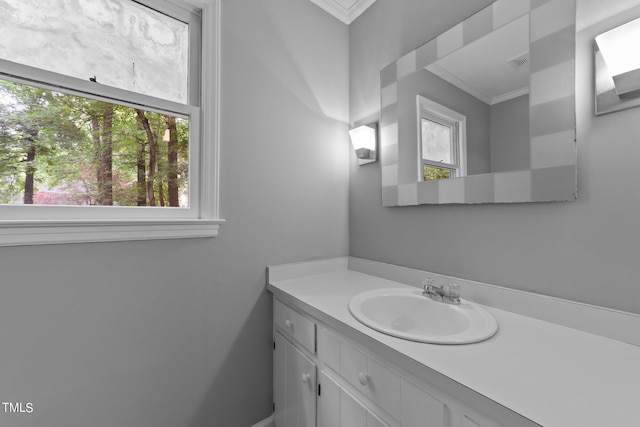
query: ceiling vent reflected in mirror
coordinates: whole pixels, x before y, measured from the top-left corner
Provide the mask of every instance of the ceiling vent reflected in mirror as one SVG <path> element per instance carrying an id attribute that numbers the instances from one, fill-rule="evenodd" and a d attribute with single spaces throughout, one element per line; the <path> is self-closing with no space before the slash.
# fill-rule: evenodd
<path id="1" fill-rule="evenodd" d="M 430 64 L 427 69 L 449 83 L 468 93 L 488 105 L 494 105 L 529 93 L 529 79 L 530 73 L 529 62 L 529 19 L 527 14 L 464 46 Z"/>
<path id="2" fill-rule="evenodd" d="M 506 62 L 514 69 L 516 70 L 520 69 L 527 64 L 528 64 L 529 60 L 529 52 L 526 52 L 522 54 L 510 59 L 510 60 Z"/>

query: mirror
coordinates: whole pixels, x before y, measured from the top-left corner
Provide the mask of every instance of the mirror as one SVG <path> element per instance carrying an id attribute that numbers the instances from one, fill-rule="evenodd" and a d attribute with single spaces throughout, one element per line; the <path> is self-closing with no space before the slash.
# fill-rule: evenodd
<path id="1" fill-rule="evenodd" d="M 499 0 L 444 33 L 381 70 L 381 96 L 382 108 L 380 126 L 383 206 L 457 203 L 500 203 L 574 200 L 576 192 L 575 95 L 575 0 L 552 0 L 533 2 L 526 0 Z"/>

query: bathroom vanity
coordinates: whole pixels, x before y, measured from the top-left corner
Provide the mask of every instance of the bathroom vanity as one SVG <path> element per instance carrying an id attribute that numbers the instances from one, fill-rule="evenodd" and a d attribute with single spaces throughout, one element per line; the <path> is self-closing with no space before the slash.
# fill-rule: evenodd
<path id="1" fill-rule="evenodd" d="M 615 426 L 640 426 L 640 414 L 636 410 L 640 397 L 640 349 L 637 345 L 489 306 L 491 302 L 511 309 L 524 302 L 531 310 L 539 297 L 541 310 L 552 317 L 554 310 L 568 311 L 571 318 L 593 316 L 594 324 L 609 323 L 613 329 L 640 327 L 640 317 L 557 300 L 462 280 L 461 298 L 476 299 L 498 321 L 499 331 L 483 342 L 459 345 L 428 344 L 397 338 L 374 330 L 357 321 L 348 310 L 349 301 L 361 292 L 385 288 L 415 288 L 417 278 L 431 276 L 442 282 L 451 278 L 354 258 L 339 258 L 327 260 L 269 267 L 268 289 L 274 294 L 274 398 L 276 427 L 442 427 Z M 637 331 L 623 338 L 632 342 Z"/>

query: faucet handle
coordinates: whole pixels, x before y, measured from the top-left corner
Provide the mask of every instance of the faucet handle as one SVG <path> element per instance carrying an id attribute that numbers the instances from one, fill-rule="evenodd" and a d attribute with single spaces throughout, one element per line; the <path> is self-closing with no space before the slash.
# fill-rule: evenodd
<path id="1" fill-rule="evenodd" d="M 451 299 L 459 299 L 460 297 L 460 288 L 458 284 L 449 283 L 443 287 L 443 290 L 446 296 Z"/>
<path id="2" fill-rule="evenodd" d="M 427 290 L 427 287 L 434 286 L 435 282 L 435 279 L 428 277 L 427 277 L 422 280 L 423 289 Z"/>

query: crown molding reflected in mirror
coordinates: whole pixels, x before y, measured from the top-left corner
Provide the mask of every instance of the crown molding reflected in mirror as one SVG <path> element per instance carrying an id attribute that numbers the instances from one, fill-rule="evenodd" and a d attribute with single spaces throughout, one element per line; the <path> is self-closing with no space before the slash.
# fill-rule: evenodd
<path id="1" fill-rule="evenodd" d="M 381 83 L 380 158 L 382 173 L 382 200 L 384 206 L 396 206 L 428 204 L 514 203 L 521 202 L 567 201 L 576 199 L 575 64 L 575 32 L 576 0 L 498 0 L 492 4 L 439 36 L 405 55 L 382 70 L 380 75 Z M 476 167 L 473 162 L 477 134 L 488 134 L 488 125 L 481 131 L 474 130 L 474 117 L 461 110 L 473 103 L 494 104 L 503 100 L 493 95 L 485 97 L 474 94 L 471 101 L 459 103 L 460 109 L 446 104 L 446 100 L 429 98 L 465 115 L 470 129 L 467 139 L 468 174 L 451 174 L 454 178 L 423 181 L 420 177 L 423 157 L 420 152 L 419 133 L 415 100 L 417 95 L 426 96 L 417 81 L 432 81 L 422 75 L 437 68 L 464 48 L 471 48 L 482 44 L 481 40 L 497 35 L 500 29 L 521 20 L 528 21 L 529 40 L 528 45 L 529 88 L 513 90 L 514 96 L 526 95 L 524 109 L 528 103 L 528 123 L 518 127 L 524 132 L 525 150 L 524 160 L 512 168 Z M 463 85 L 450 82 L 460 93 Z M 515 60 L 525 56 L 515 55 Z M 486 140 L 483 145 L 491 146 Z"/>

